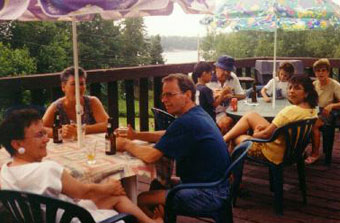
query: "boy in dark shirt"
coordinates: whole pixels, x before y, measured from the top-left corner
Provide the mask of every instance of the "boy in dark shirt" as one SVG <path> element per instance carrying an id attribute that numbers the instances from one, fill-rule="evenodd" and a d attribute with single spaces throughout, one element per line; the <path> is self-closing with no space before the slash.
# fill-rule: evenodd
<path id="1" fill-rule="evenodd" d="M 194 66 L 193 76 L 198 79 L 197 80 L 196 88 L 199 92 L 199 104 L 213 119 L 216 123 L 216 118 L 215 107 L 222 103 L 223 101 L 227 99 L 227 95 L 230 93 L 230 89 L 228 88 L 223 89 L 219 95 L 217 95 L 214 99 L 214 95 L 213 92 L 210 88 L 205 85 L 210 82 L 212 77 L 212 67 L 209 63 L 202 61 L 198 63 Z"/>

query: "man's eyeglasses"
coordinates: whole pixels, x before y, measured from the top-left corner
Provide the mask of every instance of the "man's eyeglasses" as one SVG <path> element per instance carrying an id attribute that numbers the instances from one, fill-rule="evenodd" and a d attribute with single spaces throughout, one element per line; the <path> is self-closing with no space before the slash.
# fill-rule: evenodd
<path id="1" fill-rule="evenodd" d="M 329 70 L 325 68 L 321 68 L 319 69 L 315 69 L 315 72 L 327 72 Z"/>
<path id="2" fill-rule="evenodd" d="M 172 97 L 178 94 L 179 94 L 181 93 L 176 93 L 166 92 L 161 94 L 161 99 L 166 98 L 164 97 L 168 98 Z"/>

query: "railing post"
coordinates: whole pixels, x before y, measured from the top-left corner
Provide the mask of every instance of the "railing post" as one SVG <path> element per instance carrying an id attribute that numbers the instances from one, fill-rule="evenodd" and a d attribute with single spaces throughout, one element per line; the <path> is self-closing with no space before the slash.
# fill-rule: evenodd
<path id="1" fill-rule="evenodd" d="M 140 126 L 140 130 L 143 131 L 147 131 L 149 130 L 149 126 L 148 103 L 148 79 L 146 78 L 142 78 L 140 79 L 139 96 L 139 110 Z"/>
<path id="2" fill-rule="evenodd" d="M 45 99 L 44 94 L 44 93 L 43 89 L 32 89 L 31 92 L 31 104 L 36 105 L 44 106 Z"/>
<path id="3" fill-rule="evenodd" d="M 134 81 L 132 80 L 125 80 L 125 85 L 126 99 L 127 117 L 127 123 L 130 124 L 134 129 L 135 127 L 135 114 L 134 97 Z"/>
<path id="4" fill-rule="evenodd" d="M 245 73 L 246 77 L 252 77 L 251 72 L 251 67 L 246 67 L 245 69 Z M 248 83 L 247 81 L 246 86 L 247 89 L 251 87 L 251 83 Z M 256 81 L 255 82 L 256 84 Z"/>
<path id="5" fill-rule="evenodd" d="M 90 86 L 90 94 L 93 96 L 97 96 L 95 97 L 99 98 L 99 100 L 102 100 L 101 85 L 101 83 L 91 83 Z"/>
<path id="6" fill-rule="evenodd" d="M 63 97 L 63 93 L 60 87 L 56 87 L 52 89 L 52 101 L 54 101 L 61 97 Z"/>
<path id="7" fill-rule="evenodd" d="M 163 104 L 161 102 L 160 98 L 162 91 L 162 81 L 161 83 L 162 77 L 155 77 L 153 82 L 154 96 L 154 107 L 164 109 Z"/>
<path id="8" fill-rule="evenodd" d="M 108 82 L 107 94 L 108 96 L 108 108 L 109 116 L 113 118 L 113 127 L 114 129 L 119 127 L 119 121 L 118 96 L 118 85 L 117 81 L 113 81 L 115 82 Z"/>

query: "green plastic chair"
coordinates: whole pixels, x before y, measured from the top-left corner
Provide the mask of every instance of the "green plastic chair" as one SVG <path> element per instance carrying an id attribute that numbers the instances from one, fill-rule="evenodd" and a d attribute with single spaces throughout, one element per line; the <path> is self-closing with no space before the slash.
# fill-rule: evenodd
<path id="1" fill-rule="evenodd" d="M 247 159 L 268 166 L 269 168 L 270 189 L 274 194 L 274 209 L 277 215 L 283 215 L 283 168 L 290 165 L 297 164 L 297 168 L 299 179 L 300 189 L 302 193 L 303 203 L 307 204 L 306 191 L 305 169 L 304 156 L 306 147 L 310 141 L 311 137 L 312 127 L 316 120 L 317 119 L 307 119 L 305 120 L 299 121 L 288 124 L 275 130 L 272 135 L 269 139 L 251 139 L 252 142 L 267 143 L 276 140 L 279 135 L 284 135 L 284 139 L 286 143 L 286 147 L 284 156 L 282 164 L 277 165 L 273 163 L 268 160 L 259 159 L 251 156 L 247 156 Z M 236 196 L 234 200 L 234 205 L 236 205 Z"/>
<path id="2" fill-rule="evenodd" d="M 234 188 L 238 189 L 240 181 L 241 174 L 238 173 L 242 171 L 243 161 L 249 148 L 250 148 L 253 142 L 247 141 L 237 146 L 231 156 L 233 161 L 226 171 L 223 177 L 219 180 L 214 182 L 206 183 L 199 183 L 181 184 L 177 186 L 170 190 L 167 196 L 165 208 L 165 217 L 164 219 L 165 223 L 172 223 L 176 222 L 177 216 L 186 216 L 198 218 L 208 218 L 212 219 L 217 223 L 229 223 L 233 222 L 232 205 L 233 197 L 237 195 L 237 190 L 232 189 Z M 186 189 L 209 188 L 214 187 L 224 182 L 229 179 L 232 172 L 234 177 L 230 192 L 230 196 L 224 201 L 223 205 L 213 212 L 206 214 L 194 214 L 189 212 L 185 212 L 177 213 L 172 209 L 176 193 L 181 190 Z"/>
<path id="3" fill-rule="evenodd" d="M 53 222 L 57 222 L 58 218 L 60 217 L 60 223 L 68 223 L 72 221 L 72 219 L 77 219 L 83 223 L 95 223 L 94 219 L 88 211 L 82 207 L 68 202 L 53 198 L 41 195 L 26 192 L 7 190 L 0 190 L 0 200 L 3 204 L 6 209 L 10 212 L 14 220 L 19 223 L 25 222 L 34 223 L 40 223 L 44 222 L 48 223 Z M 104 220 L 99 223 L 113 223 L 118 221 L 123 220 L 127 223 L 133 223 L 137 221 L 134 216 L 127 214 L 122 213 Z M 60 213 L 60 216 L 56 213 Z"/>

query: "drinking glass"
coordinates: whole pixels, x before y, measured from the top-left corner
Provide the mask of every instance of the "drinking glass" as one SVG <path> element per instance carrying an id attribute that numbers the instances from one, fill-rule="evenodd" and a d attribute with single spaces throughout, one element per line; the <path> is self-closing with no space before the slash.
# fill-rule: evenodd
<path id="1" fill-rule="evenodd" d="M 119 137 L 123 137 L 126 138 L 128 134 L 128 127 L 119 127 L 116 131 L 116 132 Z"/>
<path id="2" fill-rule="evenodd" d="M 89 141 L 85 143 L 85 142 L 84 140 L 86 151 L 87 164 L 92 165 L 96 163 L 95 156 L 96 158 L 96 150 L 97 144 L 97 140 L 93 141 Z"/>
<path id="3" fill-rule="evenodd" d="M 86 130 L 86 124 L 82 124 L 81 127 L 81 136 L 83 141 L 85 140 Z M 70 121 L 70 125 L 72 125 L 76 128 L 76 132 L 77 130 L 77 123 L 75 121 L 71 120 Z M 74 136 L 73 134 L 72 141 L 76 141 L 77 139 L 77 132 L 76 133 Z"/>

